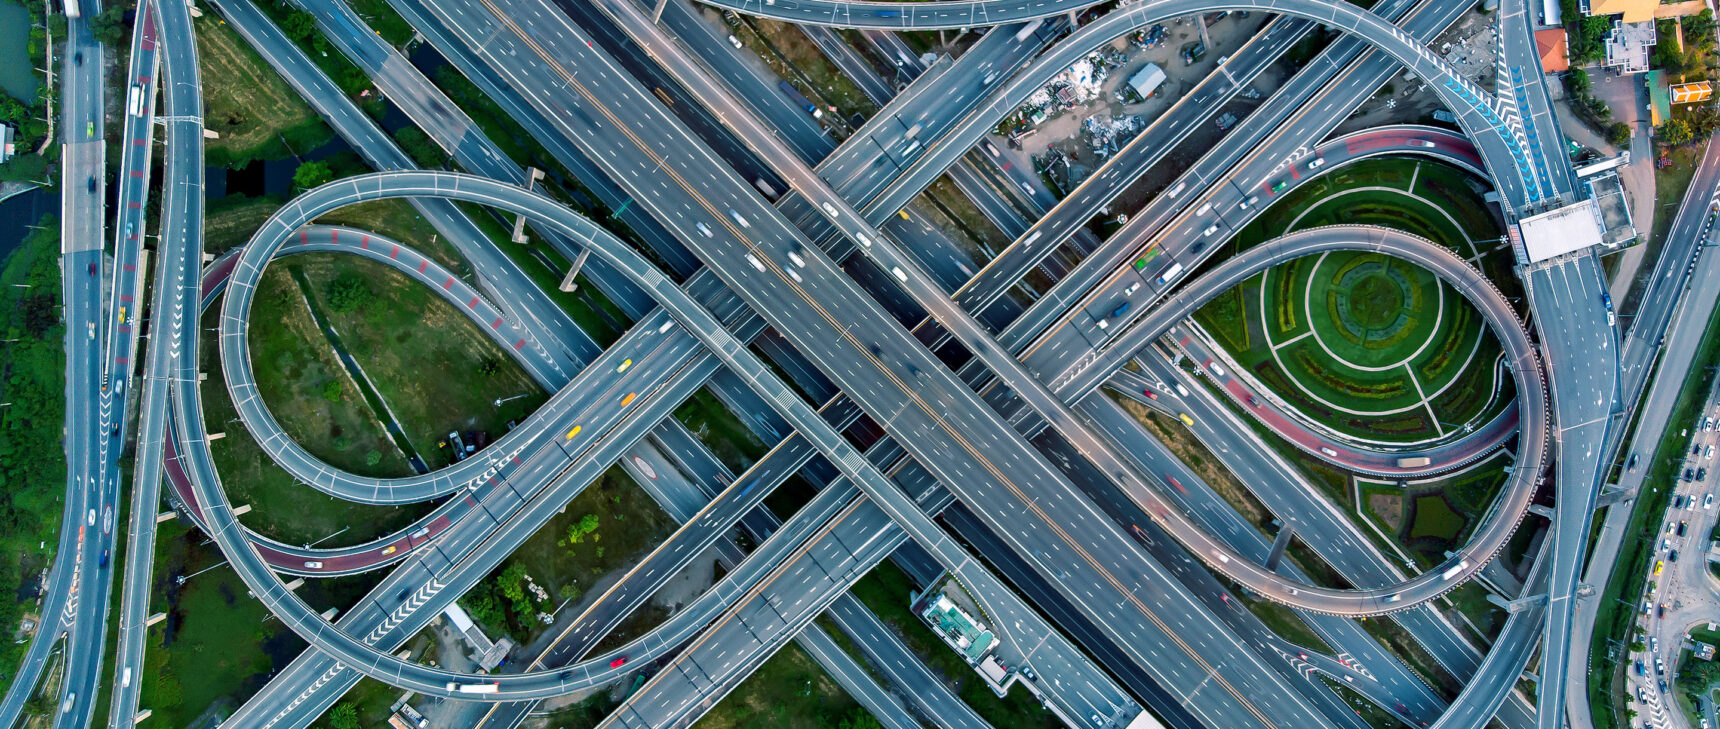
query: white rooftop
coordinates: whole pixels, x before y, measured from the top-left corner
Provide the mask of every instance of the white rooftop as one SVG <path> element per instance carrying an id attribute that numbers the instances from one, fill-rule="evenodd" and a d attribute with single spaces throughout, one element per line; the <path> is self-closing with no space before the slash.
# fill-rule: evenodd
<path id="1" fill-rule="evenodd" d="M 1599 207 L 1590 198 L 1571 205 L 1521 220 L 1518 224 L 1527 258 L 1531 264 L 1601 244 L 1605 230 Z"/>

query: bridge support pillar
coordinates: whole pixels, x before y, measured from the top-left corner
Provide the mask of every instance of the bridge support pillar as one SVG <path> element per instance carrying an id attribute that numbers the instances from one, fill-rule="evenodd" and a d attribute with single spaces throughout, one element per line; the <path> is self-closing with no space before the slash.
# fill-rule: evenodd
<path id="1" fill-rule="evenodd" d="M 219 139 L 220 136 L 218 132 L 212 129 L 205 128 L 203 132 L 205 139 Z"/>
<path id="2" fill-rule="evenodd" d="M 1595 508 L 1598 509 L 1630 501 L 1636 494 L 1637 488 L 1616 488 L 1612 489 L 1604 489 L 1595 502 Z"/>
<path id="3" fill-rule="evenodd" d="M 1545 592 L 1513 600 L 1508 600 L 1494 592 L 1488 592 L 1486 598 L 1489 602 L 1511 614 L 1515 614 L 1527 609 L 1543 604 L 1548 600 Z"/>
<path id="4" fill-rule="evenodd" d="M 1198 33 L 1202 48 L 1206 51 L 1211 51 L 1213 46 L 1209 36 L 1207 21 L 1207 17 L 1205 13 L 1201 13 L 1195 17 Z"/>
<path id="5" fill-rule="evenodd" d="M 158 612 L 147 617 L 145 623 L 146 627 L 151 626 L 162 621 L 167 617 L 167 613 L 163 612 Z"/>
<path id="6" fill-rule="evenodd" d="M 322 613 L 322 618 L 331 622 L 334 620 L 335 616 L 339 614 L 339 609 L 332 607 Z"/>
<path id="7" fill-rule="evenodd" d="M 206 434 L 206 440 L 211 442 L 222 439 L 225 435 L 224 432 L 212 432 Z"/>
<path id="8" fill-rule="evenodd" d="M 583 248 L 576 257 L 567 273 L 559 286 L 560 290 L 564 292 L 572 292 L 578 289 L 578 285 L 575 280 L 587 259 L 590 252 L 590 248 Z"/>
<path id="9" fill-rule="evenodd" d="M 1294 534 L 1294 528 L 1281 524 L 1269 554 L 1264 564 L 1266 570 L 1275 572 Z"/>
<path id="10" fill-rule="evenodd" d="M 1552 510 L 1544 505 L 1536 504 L 1532 504 L 1529 508 L 1530 512 L 1550 520 L 1554 519 L 1554 514 Z"/>
<path id="11" fill-rule="evenodd" d="M 284 587 L 289 591 L 294 591 L 305 583 L 304 577 L 299 577 L 285 584 Z"/>
<path id="12" fill-rule="evenodd" d="M 523 215 L 518 215 L 516 219 L 511 236 L 513 242 L 522 244 L 528 241 L 523 230 L 527 218 Z M 530 166 L 527 170 L 528 178 L 524 186 L 528 190 L 533 189 L 537 181 L 543 177 L 543 173 L 540 169 Z"/>
<path id="13" fill-rule="evenodd" d="M 158 514 L 155 518 L 156 523 L 162 523 L 177 518 L 177 511 L 169 510 Z"/>
<path id="14" fill-rule="evenodd" d="M 1079 10 L 1072 10 L 1067 13 L 1068 20 L 1072 29 L 1079 28 Z"/>
<path id="15" fill-rule="evenodd" d="M 654 7 L 652 15 L 652 23 L 655 24 L 659 22 L 662 12 L 666 5 L 668 0 L 657 0 Z"/>
<path id="16" fill-rule="evenodd" d="M 233 508 L 232 515 L 235 517 L 241 516 L 249 512 L 252 508 L 250 504 L 241 504 Z"/>
<path id="17" fill-rule="evenodd" d="M 152 709 L 144 709 L 135 714 L 133 721 L 134 725 L 139 724 L 143 721 L 152 716 Z"/>

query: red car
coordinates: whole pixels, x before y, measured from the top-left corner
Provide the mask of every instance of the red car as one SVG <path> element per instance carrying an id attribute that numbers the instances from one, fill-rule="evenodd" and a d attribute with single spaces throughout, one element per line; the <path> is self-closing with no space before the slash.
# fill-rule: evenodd
<path id="1" fill-rule="evenodd" d="M 1166 473 L 1165 477 L 1168 483 L 1178 491 L 1185 494 L 1187 493 L 1186 489 L 1173 477 Z"/>
<path id="2" fill-rule="evenodd" d="M 1153 400 L 1157 400 L 1158 398 L 1157 394 L 1151 391 L 1152 390 L 1143 389 L 1143 394 L 1147 396 L 1148 398 Z"/>
<path id="3" fill-rule="evenodd" d="M 612 668 L 618 668 L 625 664 L 627 660 L 627 656 L 623 655 L 610 662 L 609 666 Z"/>

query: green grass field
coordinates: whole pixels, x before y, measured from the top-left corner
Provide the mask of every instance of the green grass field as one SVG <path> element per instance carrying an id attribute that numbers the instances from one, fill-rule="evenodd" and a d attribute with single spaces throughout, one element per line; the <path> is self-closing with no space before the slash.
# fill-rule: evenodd
<path id="1" fill-rule="evenodd" d="M 414 447 L 434 469 L 451 460 L 451 450 L 439 447 L 450 431 L 486 431 L 496 438 L 505 433 L 508 420 L 523 419 L 547 400 L 547 395 L 501 347 L 451 304 L 422 285 L 384 265 L 357 257 L 333 254 L 306 254 L 289 258 L 288 265 L 302 270 L 321 310 L 398 419 Z M 342 276 L 357 275 L 372 294 L 369 303 L 352 311 L 341 311 L 329 300 L 329 286 Z M 327 348 L 319 332 L 315 344 Z M 353 392 L 354 407 L 362 406 Z M 510 398 L 497 407 L 495 400 Z"/>
<path id="2" fill-rule="evenodd" d="M 821 729 L 840 726 L 875 727 L 877 722 L 852 700 L 833 679 L 797 645 L 791 642 L 779 650 L 696 723 L 700 729 Z"/>
<path id="3" fill-rule="evenodd" d="M 1494 398 L 1498 345 L 1470 304 L 1424 269 L 1374 254 L 1343 252 L 1290 261 L 1255 277 L 1196 312 L 1196 318 L 1246 370 L 1307 416 L 1345 433 L 1376 440 L 1400 442 L 1436 437 L 1444 429 L 1492 417 L 1510 400 L 1508 391 Z M 1471 243 L 1497 236 L 1497 228 L 1465 173 L 1435 163 L 1385 159 L 1369 161 L 1335 171 L 1280 200 L 1239 233 L 1230 245 L 1238 250 L 1291 230 L 1330 224 L 1380 224 L 1423 235 L 1469 256 L 1490 246 Z M 1434 409 L 1420 406 L 1425 396 Z"/>
<path id="4" fill-rule="evenodd" d="M 238 167 L 257 159 L 270 159 L 287 156 L 290 149 L 306 150 L 318 147 L 333 137 L 333 132 L 320 119 L 249 45 L 215 16 L 207 14 L 195 22 L 200 75 L 204 86 L 205 119 L 207 128 L 221 135 L 206 142 L 207 162 L 214 167 Z"/>

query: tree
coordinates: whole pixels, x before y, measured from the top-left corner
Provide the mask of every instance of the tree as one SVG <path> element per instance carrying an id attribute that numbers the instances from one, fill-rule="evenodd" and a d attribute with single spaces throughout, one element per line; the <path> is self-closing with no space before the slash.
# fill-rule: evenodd
<path id="1" fill-rule="evenodd" d="M 1688 123 L 1680 118 L 1674 118 L 1667 121 L 1660 129 L 1660 135 L 1663 142 L 1669 145 L 1679 145 L 1690 141 L 1693 137 L 1693 133 Z"/>
<path id="2" fill-rule="evenodd" d="M 367 452 L 365 459 L 366 466 L 375 466 L 379 464 L 383 456 L 377 450 L 371 450 Z"/>
<path id="3" fill-rule="evenodd" d="M 368 306 L 374 298 L 367 282 L 361 274 L 349 271 L 337 277 L 327 285 L 325 292 L 331 308 L 338 313 L 349 313 Z"/>
<path id="4" fill-rule="evenodd" d="M 316 31 L 315 17 L 304 11 L 295 9 L 288 12 L 280 23 L 281 30 L 290 38 L 301 41 L 312 38 Z"/>
<path id="5" fill-rule="evenodd" d="M 1583 69 L 1571 69 L 1565 76 L 1565 83 L 1568 90 L 1573 94 L 1581 95 L 1589 92 L 1591 88 L 1591 80 L 1587 72 Z"/>
<path id="6" fill-rule="evenodd" d="M 359 722 L 356 709 L 351 703 L 340 703 L 329 710 L 328 721 L 332 729 L 359 729 Z"/>
<path id="7" fill-rule="evenodd" d="M 327 163 L 322 161 L 307 161 L 299 165 L 293 176 L 293 187 L 299 191 L 308 190 L 329 182 L 334 179 L 333 171 Z"/>
<path id="8" fill-rule="evenodd" d="M 92 18 L 90 24 L 92 33 L 98 41 L 111 47 L 123 47 L 128 45 L 129 35 L 129 27 L 125 18 L 127 4 L 115 3 L 104 8 L 102 12 Z"/>
<path id="9" fill-rule="evenodd" d="M 337 380 L 331 380 L 326 382 L 322 389 L 322 395 L 324 399 L 330 402 L 341 402 L 342 388 L 341 383 Z"/>
<path id="10" fill-rule="evenodd" d="M 1627 145 L 1631 138 L 1632 134 L 1630 126 L 1622 122 L 1614 122 L 1607 127 L 1607 137 L 1610 144 L 1621 147 Z"/>
<path id="11" fill-rule="evenodd" d="M 569 527 L 567 541 L 574 544 L 582 543 L 585 536 L 595 533 L 599 527 L 599 516 L 589 513 L 584 515 L 575 523 Z"/>

